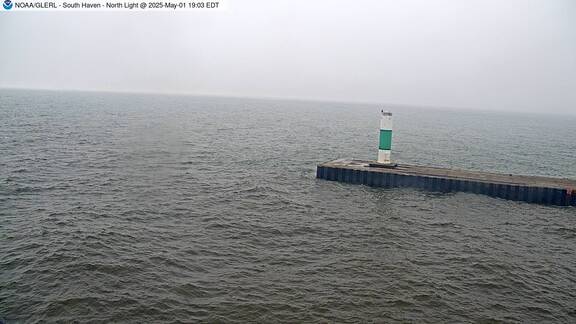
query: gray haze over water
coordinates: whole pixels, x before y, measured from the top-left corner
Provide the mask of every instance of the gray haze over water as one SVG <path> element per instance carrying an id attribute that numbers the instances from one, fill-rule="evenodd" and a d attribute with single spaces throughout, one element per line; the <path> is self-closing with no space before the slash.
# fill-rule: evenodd
<path id="1" fill-rule="evenodd" d="M 0 12 L 0 309 L 0 320 L 31 322 L 324 322 L 576 322 L 576 209 L 540 206 L 463 193 L 438 193 L 407 189 L 380 189 L 315 180 L 315 164 L 338 158 L 375 159 L 377 150 L 379 111 L 384 103 L 395 115 L 393 158 L 401 162 L 498 172 L 576 178 L 576 2 L 571 0 L 371 1 L 230 0 L 223 11 L 174 13 Z M 17 90 L 38 88 L 56 91 Z"/>
<path id="2" fill-rule="evenodd" d="M 576 321 L 576 209 L 534 205 L 463 193 L 438 193 L 407 189 L 379 189 L 314 179 L 316 163 L 342 157 L 374 159 L 378 148 L 379 105 L 198 97 L 62 92 L 0 91 L 0 318 L 13 322 L 121 322 L 144 323 L 211 322 L 241 323 L 360 322 L 508 322 L 531 323 Z M 393 158 L 403 162 L 512 173 L 575 177 L 576 117 L 480 112 L 459 112 L 393 106 L 395 125 Z"/>
<path id="3" fill-rule="evenodd" d="M 66 89 L 207 94 L 248 97 L 277 97 L 405 104 L 432 106 L 576 114 L 576 2 L 572 0 L 514 0 L 436 1 L 418 0 L 396 1 L 273 1 L 229 0 L 226 10 L 214 12 L 180 13 L 56 12 L 0 12 L 0 50 L 0 87 Z"/>

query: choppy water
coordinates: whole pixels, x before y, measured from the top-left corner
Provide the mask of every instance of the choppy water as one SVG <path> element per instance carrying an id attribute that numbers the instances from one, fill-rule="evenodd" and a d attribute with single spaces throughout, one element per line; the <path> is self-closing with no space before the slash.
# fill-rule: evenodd
<path id="1" fill-rule="evenodd" d="M 316 163 L 342 157 L 375 158 L 380 106 L 329 103 L 116 94 L 0 91 L 0 318 L 10 322 L 202 322 L 492 322 L 576 322 L 576 208 L 539 206 L 462 193 L 435 193 L 405 189 L 380 189 L 315 180 Z M 395 116 L 395 159 L 405 162 L 514 173 L 576 177 L 576 117 L 442 111 L 392 106 Z"/>

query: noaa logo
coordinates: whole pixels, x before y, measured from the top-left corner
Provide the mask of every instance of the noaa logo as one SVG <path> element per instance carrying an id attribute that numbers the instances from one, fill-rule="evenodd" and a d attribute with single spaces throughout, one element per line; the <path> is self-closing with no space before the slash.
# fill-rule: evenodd
<path id="1" fill-rule="evenodd" d="M 13 4 L 11 0 L 4 0 L 3 4 L 3 8 L 6 10 L 11 10 L 13 6 Z"/>

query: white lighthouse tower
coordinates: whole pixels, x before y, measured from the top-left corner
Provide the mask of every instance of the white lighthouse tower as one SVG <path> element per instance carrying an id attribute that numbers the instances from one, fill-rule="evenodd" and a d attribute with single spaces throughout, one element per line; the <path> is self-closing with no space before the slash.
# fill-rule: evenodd
<path id="1" fill-rule="evenodd" d="M 392 113 L 382 110 L 381 113 L 382 114 L 380 122 L 379 148 L 378 155 L 378 163 L 383 164 L 392 164 L 391 157 L 392 131 Z"/>

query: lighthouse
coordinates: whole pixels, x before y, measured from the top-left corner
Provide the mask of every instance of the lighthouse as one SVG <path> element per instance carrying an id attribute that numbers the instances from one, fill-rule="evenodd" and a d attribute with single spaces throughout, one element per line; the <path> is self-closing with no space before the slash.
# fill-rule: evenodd
<path id="1" fill-rule="evenodd" d="M 392 113 L 382 110 L 381 112 L 380 129 L 379 138 L 378 163 L 383 164 L 392 164 L 391 157 L 392 131 Z"/>
<path id="2" fill-rule="evenodd" d="M 381 110 L 378 157 L 377 161 L 353 159 L 339 159 L 319 164 L 316 173 L 318 179 L 386 188 L 409 187 L 445 192 L 467 192 L 518 201 L 551 205 L 568 206 L 576 206 L 576 179 L 548 178 L 537 176 L 518 176 L 507 174 L 460 170 L 426 166 L 393 163 L 391 159 L 392 135 L 392 113 Z"/>

